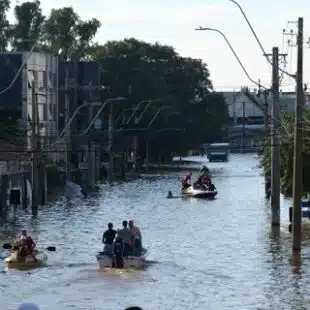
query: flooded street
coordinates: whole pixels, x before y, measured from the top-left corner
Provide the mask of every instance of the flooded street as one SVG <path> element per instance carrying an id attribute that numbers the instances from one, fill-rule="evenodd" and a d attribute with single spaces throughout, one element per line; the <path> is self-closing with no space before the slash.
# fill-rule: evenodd
<path id="1" fill-rule="evenodd" d="M 97 195 L 86 200 L 78 200 L 66 204 L 62 201 L 54 205 L 42 207 L 36 217 L 22 210 L 17 211 L 15 223 L 7 223 L 0 229 L 8 235 L 19 234 L 20 229 L 27 229 L 37 241 L 38 247 L 56 246 L 57 252 L 48 252 L 48 267 L 31 271 L 11 271 L 0 273 L 0 309 L 16 309 L 18 304 L 25 301 L 35 301 L 42 309 L 59 310 L 71 309 L 82 310 L 122 309 L 130 305 L 138 305 L 147 310 L 164 309 L 182 310 L 187 309 L 310 309 L 308 290 L 310 278 L 310 244 L 306 239 L 303 243 L 302 266 L 297 272 L 290 266 L 291 246 L 290 235 L 288 231 L 288 207 L 282 207 L 281 229 L 279 235 L 271 232 L 269 207 L 265 205 L 263 180 L 257 159 L 252 155 L 232 155 L 229 163 L 208 163 L 219 193 L 217 199 L 213 201 L 190 199 L 165 199 L 169 189 L 176 195 L 180 190 L 180 179 L 183 173 L 176 172 L 157 176 L 149 176 L 136 181 L 109 186 L 104 185 Z M 101 238 L 108 222 L 112 221 L 117 229 L 124 219 L 133 219 L 142 230 L 144 246 L 149 250 L 150 267 L 143 271 L 100 271 L 94 255 L 102 249 Z M 4 234 L 1 243 L 10 241 Z"/>

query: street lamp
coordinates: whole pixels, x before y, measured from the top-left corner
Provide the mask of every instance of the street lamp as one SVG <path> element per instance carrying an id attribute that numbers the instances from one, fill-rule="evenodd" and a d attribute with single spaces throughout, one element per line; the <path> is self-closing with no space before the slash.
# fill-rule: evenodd
<path id="1" fill-rule="evenodd" d="M 252 26 L 243 9 L 241 5 L 235 0 L 227 0 L 235 4 L 239 9 L 247 23 L 258 44 L 260 48 L 267 60 L 269 64 L 273 65 L 273 64 L 268 57 L 267 53 L 266 53 L 264 48 L 257 35 Z M 279 67 L 279 71 L 296 80 L 296 75 L 294 74 L 292 74 L 280 68 Z"/>
<path id="2" fill-rule="evenodd" d="M 58 136 L 54 144 L 58 142 L 66 132 L 67 130 L 70 126 L 72 122 L 75 118 L 78 112 L 83 108 L 90 106 L 101 106 L 101 107 L 96 115 L 93 119 L 91 123 L 83 133 L 81 134 L 82 136 L 86 134 L 96 120 L 103 109 L 107 104 L 114 101 L 119 101 L 127 99 L 123 97 L 115 97 L 117 98 L 112 98 L 108 99 L 102 103 L 100 102 L 96 102 L 88 103 L 90 102 L 85 102 L 76 109 L 71 117 L 67 123 L 64 128 Z"/>
<path id="3" fill-rule="evenodd" d="M 219 30 L 214 28 L 204 27 L 200 27 L 195 29 L 195 30 L 200 31 L 211 31 L 219 33 L 224 39 L 232 52 L 237 60 L 242 69 L 250 81 L 259 87 L 261 87 L 265 89 L 267 89 L 267 88 L 261 85 L 251 78 L 237 54 L 232 46 L 226 36 L 223 32 Z"/>
<path id="4" fill-rule="evenodd" d="M 149 100 L 148 103 L 143 110 L 140 115 L 136 122 L 137 125 L 141 120 L 147 110 L 150 106 L 151 104 L 156 103 L 160 103 L 164 102 L 164 101 L 160 99 L 157 99 L 153 100 Z M 158 111 L 157 115 L 159 113 Z"/>
<path id="5" fill-rule="evenodd" d="M 80 136 L 84 136 L 90 129 L 98 118 L 100 114 L 103 110 L 106 105 L 112 102 L 114 102 L 123 101 L 127 99 L 124 97 L 115 97 L 117 98 L 112 98 L 108 99 L 104 102 L 98 104 L 101 105 L 101 106 L 92 120 L 89 125 Z"/>

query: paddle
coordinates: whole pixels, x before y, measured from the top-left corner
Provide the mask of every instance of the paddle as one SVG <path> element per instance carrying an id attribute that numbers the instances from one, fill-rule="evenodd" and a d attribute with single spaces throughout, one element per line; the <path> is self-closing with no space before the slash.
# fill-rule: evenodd
<path id="1" fill-rule="evenodd" d="M 7 243 L 6 243 L 2 245 L 2 248 L 5 249 L 12 249 L 13 246 L 11 244 Z M 56 251 L 56 247 L 54 246 L 47 246 L 49 247 L 45 248 L 45 250 L 50 251 Z"/>

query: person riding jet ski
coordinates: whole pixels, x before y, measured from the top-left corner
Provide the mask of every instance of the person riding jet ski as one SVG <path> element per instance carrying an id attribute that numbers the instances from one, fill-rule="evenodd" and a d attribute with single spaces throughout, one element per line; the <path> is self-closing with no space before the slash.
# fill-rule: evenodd
<path id="1" fill-rule="evenodd" d="M 197 180 L 194 184 L 196 186 L 198 185 L 199 187 L 204 189 L 205 188 L 205 184 L 212 181 L 211 180 L 209 174 L 203 173 L 204 174 L 200 174 Z"/>
<path id="2" fill-rule="evenodd" d="M 203 165 L 200 171 L 200 174 L 209 174 L 210 172 L 206 165 Z"/>
<path id="3" fill-rule="evenodd" d="M 191 182 L 190 184 L 192 174 L 191 172 L 187 174 L 182 180 L 182 190 L 186 189 L 191 186 Z"/>

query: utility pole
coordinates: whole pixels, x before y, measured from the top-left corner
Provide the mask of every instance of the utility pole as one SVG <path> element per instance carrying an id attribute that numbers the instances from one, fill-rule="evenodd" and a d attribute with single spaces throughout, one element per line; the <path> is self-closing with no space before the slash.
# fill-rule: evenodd
<path id="1" fill-rule="evenodd" d="M 66 177 L 66 181 L 71 181 L 71 167 L 70 163 L 71 163 L 70 159 L 71 151 L 71 132 L 70 127 L 69 127 L 66 132 L 66 152 L 65 167 L 66 171 L 65 173 Z M 69 77 L 69 71 L 70 70 L 66 69 L 65 74 L 65 83 L 64 87 L 65 89 L 65 123 L 66 125 L 69 121 L 70 115 L 70 104 L 69 95 L 68 91 L 69 91 L 68 87 Z"/>
<path id="2" fill-rule="evenodd" d="M 149 169 L 149 133 L 147 133 L 146 140 L 146 152 L 145 163 L 146 171 L 150 170 Z"/>
<path id="3" fill-rule="evenodd" d="M 268 105 L 269 107 L 268 100 L 268 92 L 266 89 L 264 92 L 264 125 L 267 137 L 268 135 L 269 137 L 269 114 Z"/>
<path id="4" fill-rule="evenodd" d="M 279 133 L 280 128 L 279 124 L 280 122 L 279 99 L 279 51 L 277 46 L 272 49 L 272 62 L 273 66 L 272 71 L 272 116 L 271 149 L 271 198 L 272 220 L 272 226 L 276 225 L 280 225 L 280 131 Z"/>
<path id="5" fill-rule="evenodd" d="M 109 141 L 108 145 L 109 161 L 108 177 L 108 181 L 110 184 L 113 180 L 114 172 L 114 115 L 113 103 L 109 103 Z"/>
<path id="6" fill-rule="evenodd" d="M 39 183 L 38 162 L 37 145 L 38 147 L 37 138 L 37 110 L 35 82 L 33 79 L 32 84 L 32 120 L 31 124 L 32 134 L 32 184 L 32 210 L 35 211 L 38 206 L 38 197 L 39 197 L 38 193 Z"/>
<path id="7" fill-rule="evenodd" d="M 269 114 L 269 108 L 268 94 L 268 90 L 264 90 L 264 94 L 263 92 L 264 98 L 264 120 L 265 134 L 268 138 L 270 134 L 269 121 L 270 121 Z M 266 199 L 270 200 L 271 190 L 271 175 L 266 173 L 265 174 L 265 195 Z"/>
<path id="8" fill-rule="evenodd" d="M 87 182 L 89 187 L 92 188 L 93 188 L 96 182 L 95 177 L 95 149 L 94 144 L 92 140 L 91 133 L 92 131 L 91 128 L 88 134 L 88 156 L 87 154 L 88 161 L 88 165 L 87 178 L 88 178 Z M 89 119 L 89 122 L 91 122 L 94 116 L 94 108 L 91 104 L 89 107 L 89 111 L 88 115 Z"/>
<path id="9" fill-rule="evenodd" d="M 304 96 L 303 83 L 303 18 L 299 18 L 298 21 L 297 48 L 297 60 L 296 91 L 295 123 L 294 142 L 293 187 L 293 218 L 292 222 L 293 244 L 292 248 L 293 252 L 301 250 L 301 200 L 303 191 L 302 184 L 302 160 L 303 140 L 302 136 L 303 134 L 302 129 Z"/>
<path id="10" fill-rule="evenodd" d="M 242 120 L 243 118 L 242 125 L 242 147 L 241 152 L 244 153 L 244 148 L 245 132 L 245 103 L 243 100 L 242 105 Z"/>
<path id="11" fill-rule="evenodd" d="M 133 142 L 134 156 L 134 171 L 135 173 L 139 172 L 139 162 L 138 158 L 139 148 L 139 138 L 136 134 L 133 138 Z M 138 122 L 136 115 L 135 118 L 135 125 L 139 123 Z"/>
<path id="12" fill-rule="evenodd" d="M 278 47 L 274 47 L 271 54 L 264 54 L 265 57 L 272 56 L 272 90 L 271 88 L 272 94 L 271 129 L 271 198 L 272 220 L 272 226 L 280 225 L 280 162 L 280 109 L 279 86 L 279 57 L 286 57 L 288 54 L 279 54 Z M 265 96 L 265 101 L 267 98 Z M 269 194 L 266 196 L 269 197 Z"/>

